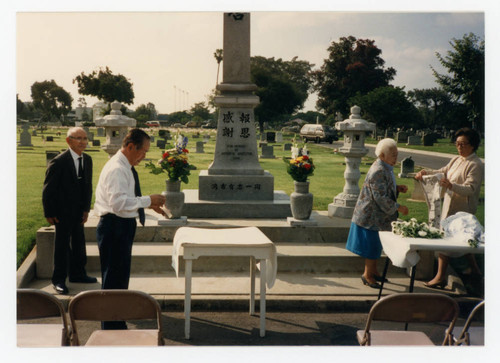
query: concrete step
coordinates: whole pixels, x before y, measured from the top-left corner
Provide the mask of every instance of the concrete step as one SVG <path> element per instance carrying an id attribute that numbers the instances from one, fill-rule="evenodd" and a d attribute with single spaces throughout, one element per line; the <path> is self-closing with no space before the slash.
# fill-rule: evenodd
<path id="1" fill-rule="evenodd" d="M 273 287 L 267 290 L 266 294 L 267 306 L 268 311 L 278 311 L 296 309 L 304 310 L 327 307 L 333 309 L 341 309 L 347 311 L 366 310 L 378 298 L 378 290 L 363 285 L 358 273 L 333 273 L 329 274 L 305 273 L 289 273 L 279 272 Z M 192 303 L 193 309 L 226 309 L 231 310 L 248 309 L 250 286 L 249 274 L 242 272 L 225 273 L 219 272 L 194 272 L 192 282 Z M 184 280 L 183 275 L 177 278 L 172 270 L 163 274 L 132 274 L 129 285 L 129 289 L 143 291 L 155 297 L 161 304 L 164 310 L 177 310 L 182 311 L 184 300 Z M 388 274 L 389 282 L 384 285 L 383 296 L 390 294 L 408 291 L 410 277 L 400 271 Z M 451 275 L 448 287 L 444 290 L 437 290 L 424 287 L 422 281 L 416 281 L 414 292 L 434 292 L 445 293 L 455 297 L 462 296 L 466 294 L 460 280 Z M 98 283 L 88 284 L 67 283 L 69 290 L 69 295 L 55 295 L 66 304 L 71 297 L 84 290 L 101 289 L 101 283 L 100 272 L 88 270 L 89 275 L 98 277 Z M 54 294 L 50 279 L 33 279 L 24 287 L 40 289 Z M 258 300 L 259 281 L 256 281 L 256 297 Z"/>
<path id="2" fill-rule="evenodd" d="M 278 272 L 338 273 L 350 273 L 362 274 L 364 267 L 364 260 L 358 256 L 345 249 L 345 243 L 309 243 L 281 242 L 276 244 L 278 264 Z M 173 271 L 171 264 L 173 245 L 169 242 L 135 242 L 132 251 L 132 273 L 154 273 L 158 274 Z M 245 257 L 201 257 L 193 262 L 193 271 L 200 272 L 249 272 L 249 259 Z M 87 270 L 100 271 L 100 265 L 98 248 L 96 242 L 87 242 Z M 181 269 L 185 268 L 183 258 L 179 260 Z M 384 259 L 380 259 L 380 269 L 382 272 Z M 391 266 L 390 271 L 402 270 Z"/>

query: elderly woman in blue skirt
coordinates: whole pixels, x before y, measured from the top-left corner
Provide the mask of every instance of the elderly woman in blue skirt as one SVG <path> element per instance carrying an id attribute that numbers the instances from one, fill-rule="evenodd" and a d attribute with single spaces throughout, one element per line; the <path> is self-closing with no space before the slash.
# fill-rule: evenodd
<path id="1" fill-rule="evenodd" d="M 396 185 L 396 181 L 393 168 L 397 161 L 398 151 L 396 142 L 392 139 L 387 138 L 380 141 L 376 146 L 375 153 L 378 158 L 369 169 L 355 207 L 346 247 L 350 251 L 365 258 L 365 268 L 361 279 L 363 284 L 375 288 L 379 288 L 382 277 L 378 274 L 376 263 L 381 254 L 382 248 L 378 231 L 391 231 L 391 222 L 396 220 L 399 212 L 404 215 L 408 215 L 408 207 L 397 204 L 397 197 L 399 193 L 407 193 L 407 185 Z"/>

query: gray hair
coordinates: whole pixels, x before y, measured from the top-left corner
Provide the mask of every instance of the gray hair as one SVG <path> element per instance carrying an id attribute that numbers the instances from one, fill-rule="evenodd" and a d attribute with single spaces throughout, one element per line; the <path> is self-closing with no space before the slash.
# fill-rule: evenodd
<path id="1" fill-rule="evenodd" d="M 391 138 L 386 138 L 379 141 L 375 149 L 375 153 L 378 158 L 381 154 L 387 155 L 388 151 L 392 149 L 397 149 L 397 144 L 395 140 Z"/>
<path id="2" fill-rule="evenodd" d="M 67 133 L 67 137 L 68 137 L 72 136 L 75 132 L 80 130 L 86 133 L 86 131 L 81 127 L 72 127 L 68 129 Z"/>

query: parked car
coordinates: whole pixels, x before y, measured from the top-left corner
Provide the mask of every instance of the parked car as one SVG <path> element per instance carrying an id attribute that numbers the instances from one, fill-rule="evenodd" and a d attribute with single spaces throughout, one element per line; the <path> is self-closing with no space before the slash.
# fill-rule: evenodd
<path id="1" fill-rule="evenodd" d="M 148 121 L 144 124 L 146 124 L 146 126 L 151 127 L 160 127 L 160 122 L 158 121 Z"/>
<path id="2" fill-rule="evenodd" d="M 327 125 L 315 124 L 305 124 L 300 131 L 300 135 L 304 142 L 313 141 L 317 143 L 324 142 L 329 142 L 330 144 L 338 140 L 337 131 L 331 127 Z"/>

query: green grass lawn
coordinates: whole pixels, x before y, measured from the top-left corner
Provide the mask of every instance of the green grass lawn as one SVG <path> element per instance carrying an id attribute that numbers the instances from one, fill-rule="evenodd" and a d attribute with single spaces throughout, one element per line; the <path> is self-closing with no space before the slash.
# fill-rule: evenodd
<path id="1" fill-rule="evenodd" d="M 36 136 L 32 136 L 33 147 L 18 147 L 17 152 L 17 266 L 19 266 L 35 244 L 36 232 L 41 226 L 49 226 L 44 217 L 41 199 L 42 189 L 46 167 L 46 157 L 45 152 L 49 150 L 65 150 L 67 146 L 65 139 L 66 129 L 50 129 L 44 132 L 44 136 L 50 135 L 54 137 L 54 142 L 44 142 L 41 138 L 40 133 Z M 307 146 L 316 166 L 315 173 L 310 179 L 310 191 L 314 196 L 314 210 L 327 210 L 334 197 L 342 191 L 345 183 L 343 174 L 345 170 L 344 157 L 331 150 L 308 142 Z M 201 154 L 195 153 L 195 145 L 198 140 L 187 130 L 190 163 L 196 166 L 196 170 L 192 170 L 188 184 L 182 184 L 182 189 L 197 189 L 199 171 L 206 169 L 212 161 L 215 147 L 215 130 L 206 130 L 201 133 L 211 133 L 211 138 L 204 148 L 205 153 Z M 276 144 L 274 151 L 276 159 L 261 159 L 260 163 L 263 169 L 269 171 L 274 177 L 275 190 L 282 190 L 289 195 L 293 190 L 293 181 L 286 171 L 285 165 L 282 160 L 283 156 L 290 157 L 290 151 L 283 151 L 282 144 Z M 145 195 L 162 192 L 165 188 L 166 174 L 152 175 L 144 166 L 145 160 L 137 169 L 140 176 L 142 192 Z M 413 191 L 414 183 L 411 179 L 397 179 L 398 184 L 406 184 L 409 189 L 408 193 L 400 195 L 399 202 L 410 209 L 410 214 L 402 219 L 414 217 L 421 221 L 427 220 L 427 208 L 424 202 L 407 201 Z M 108 155 L 98 147 L 92 147 L 89 142 L 88 154 L 92 156 L 94 168 L 93 179 L 93 187 L 95 191 L 101 169 L 108 159 Z M 363 158 L 360 168 L 361 176 L 359 183 L 361 185 L 373 160 L 369 158 Z M 154 141 L 146 158 L 157 161 L 161 156 L 161 151 Z M 484 226 L 484 186 L 477 217 Z M 291 135 L 285 135 L 284 142 L 291 142 Z M 450 153 L 456 153 L 455 147 L 451 144 Z M 104 137 L 94 137 L 104 144 Z M 395 166 L 394 173 L 399 173 L 399 166 Z M 90 129 L 97 135 L 96 129 Z M 61 131 L 61 136 L 57 135 L 57 131 Z M 19 131 L 16 138 L 19 142 Z M 407 147 L 402 143 L 399 147 Z M 443 148 L 447 145 L 443 142 Z"/>

